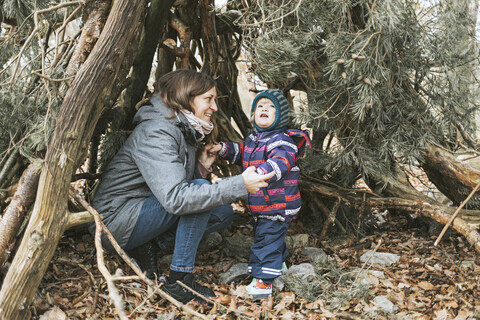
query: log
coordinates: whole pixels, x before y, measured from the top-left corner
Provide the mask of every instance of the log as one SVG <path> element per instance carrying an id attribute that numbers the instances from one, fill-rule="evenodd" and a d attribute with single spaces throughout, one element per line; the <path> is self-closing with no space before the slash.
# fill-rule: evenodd
<path id="1" fill-rule="evenodd" d="M 23 173 L 21 177 L 17 188 L 12 200 L 5 211 L 0 222 L 0 268 L 6 262 L 10 255 L 8 248 L 18 231 L 28 209 L 34 201 L 40 174 L 41 164 L 38 162 L 32 162 Z"/>
<path id="2" fill-rule="evenodd" d="M 426 150 L 422 167 L 430 181 L 435 184 L 439 191 L 452 201 L 455 205 L 459 205 L 469 194 L 480 181 L 480 171 L 472 167 L 465 162 L 460 161 L 455 158 L 453 154 L 445 149 L 433 145 L 429 145 Z M 468 203 L 466 208 L 471 208 L 480 209 L 480 198 L 477 192 Z"/>
<path id="3" fill-rule="evenodd" d="M 39 183 L 37 197 L 32 214 L 19 249 L 5 278 L 0 293 L 0 319 L 29 319 L 29 308 L 36 290 L 50 262 L 68 219 L 66 215 L 70 180 L 79 158 L 84 156 L 93 131 L 90 127 L 95 126 L 102 111 L 103 101 L 109 95 L 118 72 L 130 43 L 138 28 L 140 17 L 145 8 L 143 0 L 116 0 L 113 5 L 104 28 L 98 41 L 86 61 L 80 68 L 61 105 L 53 138 L 49 143 Z"/>

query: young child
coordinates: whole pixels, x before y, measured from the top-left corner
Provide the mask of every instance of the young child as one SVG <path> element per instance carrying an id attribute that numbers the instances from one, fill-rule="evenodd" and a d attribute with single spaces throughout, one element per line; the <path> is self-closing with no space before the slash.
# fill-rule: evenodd
<path id="1" fill-rule="evenodd" d="M 269 185 L 254 194 L 249 194 L 246 203 L 248 209 L 253 216 L 254 243 L 251 248 L 249 263 L 249 271 L 254 280 L 246 288 L 249 295 L 255 299 L 263 299 L 272 294 L 272 281 L 281 274 L 282 267 L 288 255 L 288 251 L 285 244 L 285 239 L 290 222 L 297 217 L 301 204 L 301 199 L 298 184 L 300 172 L 296 164 L 307 143 L 311 146 L 311 142 L 307 131 L 288 129 L 290 107 L 287 100 L 281 91 L 277 89 L 269 89 L 260 93 L 254 98 L 251 111 L 253 123 L 255 129 L 245 141 L 240 143 L 222 142 L 213 149 L 218 152 L 219 156 L 234 163 L 242 165 L 244 170 L 253 165 L 259 174 L 265 174 L 275 171 L 275 176 L 268 181 Z"/>

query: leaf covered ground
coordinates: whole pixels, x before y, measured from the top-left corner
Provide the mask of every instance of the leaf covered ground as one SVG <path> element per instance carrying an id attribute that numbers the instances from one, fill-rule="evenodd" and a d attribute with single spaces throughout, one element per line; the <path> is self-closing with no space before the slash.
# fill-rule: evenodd
<path id="1" fill-rule="evenodd" d="M 397 217 L 393 218 L 386 214 L 382 224 L 371 228 L 369 233 L 361 237 L 337 237 L 331 234 L 327 240 L 320 241 L 316 232 L 309 231 L 301 221 L 295 222 L 289 230 L 290 234 L 309 233 L 310 246 L 322 248 L 329 256 L 328 265 L 317 269 L 317 275 L 300 283 L 290 282 L 283 292 L 276 292 L 270 300 L 252 301 L 246 297 L 243 285 L 248 284 L 250 279 L 246 278 L 237 283 L 219 285 L 218 276 L 233 264 L 246 261 L 241 258 L 233 258 L 223 255 L 222 244 L 213 250 L 199 254 L 195 273 L 199 281 L 213 289 L 217 295 L 216 304 L 201 305 L 193 301 L 189 303 L 193 309 L 211 319 L 438 319 L 480 319 L 480 259 L 461 236 L 455 233 L 448 233 L 437 247 L 432 246 L 438 233 L 430 235 L 425 228 L 408 228 L 405 220 Z M 97 267 L 93 237 L 80 228 L 69 232 L 64 235 L 36 295 L 33 308 L 34 319 L 116 319 L 116 312 L 109 298 L 106 284 Z M 127 313 L 131 319 L 181 319 L 189 317 L 156 294 L 143 283 L 135 279 L 117 283 Z M 361 262 L 359 257 L 379 244 L 377 252 L 389 252 L 400 256 L 400 261 L 388 267 Z M 127 275 L 134 275 L 131 269 L 116 255 L 106 254 L 106 264 L 112 274 L 118 272 Z M 249 227 L 237 219 L 229 228 L 228 233 L 250 232 Z M 309 261 L 297 251 L 292 253 L 288 261 L 290 265 Z M 390 311 L 378 306 L 378 296 L 393 303 L 394 309 Z M 223 265 L 222 269 L 217 269 L 214 265 Z"/>

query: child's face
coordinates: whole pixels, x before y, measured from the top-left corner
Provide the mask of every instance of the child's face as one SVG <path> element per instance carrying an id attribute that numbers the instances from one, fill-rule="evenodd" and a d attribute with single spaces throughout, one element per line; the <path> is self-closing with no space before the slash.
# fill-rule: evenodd
<path id="1" fill-rule="evenodd" d="M 274 103 L 270 99 L 266 98 L 261 98 L 257 102 L 254 114 L 254 121 L 257 126 L 261 128 L 267 128 L 271 126 L 274 122 L 276 118 L 276 109 Z"/>

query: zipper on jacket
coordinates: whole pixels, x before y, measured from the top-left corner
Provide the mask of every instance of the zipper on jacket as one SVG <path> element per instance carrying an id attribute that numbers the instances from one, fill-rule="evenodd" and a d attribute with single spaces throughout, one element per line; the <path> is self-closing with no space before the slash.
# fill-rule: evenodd
<path id="1" fill-rule="evenodd" d="M 267 187 L 266 187 L 261 188 L 261 189 L 263 193 L 265 202 L 268 204 L 266 205 L 271 205 L 272 203 L 269 196 L 268 192 Z M 255 140 L 255 146 L 251 153 L 250 152 L 249 158 L 247 162 L 247 167 L 249 166 L 250 160 L 252 155 L 255 151 L 257 148 L 259 144 L 259 135 L 256 135 Z M 249 204 L 248 198 L 249 200 L 249 197 L 248 196 L 247 199 L 247 208 Z"/>

